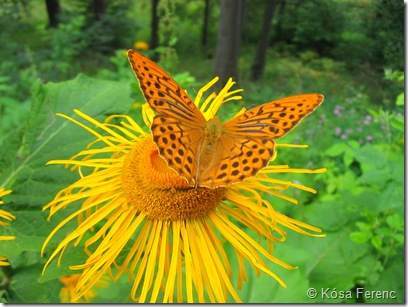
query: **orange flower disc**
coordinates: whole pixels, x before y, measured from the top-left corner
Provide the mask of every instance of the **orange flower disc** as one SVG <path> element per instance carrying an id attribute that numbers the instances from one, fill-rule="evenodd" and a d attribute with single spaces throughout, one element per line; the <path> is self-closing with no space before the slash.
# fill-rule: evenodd
<path id="1" fill-rule="evenodd" d="M 150 137 L 137 143 L 133 149 L 128 153 L 123 165 L 122 176 L 122 186 L 125 194 L 130 204 L 153 219 L 166 220 L 172 221 L 205 217 L 209 211 L 215 209 L 218 204 L 224 199 L 224 195 L 226 188 L 218 188 L 214 189 L 204 188 L 191 188 L 185 179 L 179 176 L 175 171 L 168 167 L 167 163 L 158 153 L 157 146 Z"/>

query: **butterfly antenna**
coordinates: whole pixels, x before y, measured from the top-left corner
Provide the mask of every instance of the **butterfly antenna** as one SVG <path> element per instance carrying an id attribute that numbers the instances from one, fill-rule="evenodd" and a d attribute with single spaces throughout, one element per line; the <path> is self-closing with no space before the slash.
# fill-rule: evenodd
<path id="1" fill-rule="evenodd" d="M 192 92 L 193 90 L 196 95 L 197 95 L 198 92 L 196 90 L 193 85 L 193 84 L 190 83 L 190 87 L 192 90 Z"/>
<path id="2" fill-rule="evenodd" d="M 218 117 L 221 118 L 226 115 L 233 113 L 235 114 L 238 112 L 234 111 L 230 111 L 232 112 L 228 112 L 223 114 Z M 251 109 L 256 106 L 256 104 L 252 104 L 246 107 L 244 108 L 247 110 Z"/>
<path id="3" fill-rule="evenodd" d="M 219 116 L 220 119 L 226 115 L 231 114 L 237 114 L 237 111 L 229 111 L 231 112 L 227 112 L 220 115 Z"/>
<path id="4" fill-rule="evenodd" d="M 236 113 L 236 111 L 229 111 L 231 112 L 224 113 L 220 115 L 219 116 L 220 119 L 226 115 L 234 113 L 235 115 Z"/>

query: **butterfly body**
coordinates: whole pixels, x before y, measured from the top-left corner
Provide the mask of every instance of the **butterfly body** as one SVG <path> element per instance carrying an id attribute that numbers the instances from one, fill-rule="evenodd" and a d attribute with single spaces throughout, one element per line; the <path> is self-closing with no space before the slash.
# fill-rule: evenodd
<path id="1" fill-rule="evenodd" d="M 150 60 L 137 52 L 129 50 L 128 55 L 130 63 L 134 71 L 146 100 L 157 114 L 154 118 L 151 127 L 153 139 L 157 146 L 160 154 L 167 162 L 170 168 L 174 169 L 180 176 L 184 177 L 190 186 L 214 188 L 228 186 L 234 183 L 241 182 L 247 178 L 256 175 L 258 171 L 267 165 L 274 154 L 275 140 L 285 135 L 295 127 L 303 118 L 314 111 L 323 101 L 323 94 L 306 94 L 288 97 L 269 102 L 254 108 L 224 123 L 216 116 L 207 121 L 202 113 L 181 87 L 172 79 L 170 75 Z"/>
<path id="2" fill-rule="evenodd" d="M 204 131 L 205 135 L 205 142 L 203 148 L 206 151 L 210 150 L 211 151 L 216 143 L 223 133 L 223 128 L 222 123 L 218 117 L 214 117 L 207 121 L 205 127 Z"/>

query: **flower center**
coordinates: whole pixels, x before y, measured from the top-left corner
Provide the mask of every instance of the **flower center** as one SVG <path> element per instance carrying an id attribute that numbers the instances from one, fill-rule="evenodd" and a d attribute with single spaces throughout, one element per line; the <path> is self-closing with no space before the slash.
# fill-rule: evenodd
<path id="1" fill-rule="evenodd" d="M 152 218 L 162 220 L 173 220 L 191 219 L 205 217 L 209 211 L 215 209 L 219 203 L 223 200 L 226 188 L 218 188 L 214 189 L 204 188 L 195 188 L 189 187 L 186 180 L 178 175 L 173 169 L 169 168 L 165 160 L 159 155 L 156 145 L 150 137 L 139 141 L 127 155 L 124 162 L 122 172 L 122 187 L 127 199 L 131 205 Z"/>

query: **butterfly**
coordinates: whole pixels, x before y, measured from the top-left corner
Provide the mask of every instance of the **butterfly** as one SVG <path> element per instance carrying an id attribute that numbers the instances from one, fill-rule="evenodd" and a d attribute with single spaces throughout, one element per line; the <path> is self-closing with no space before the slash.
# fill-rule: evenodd
<path id="1" fill-rule="evenodd" d="M 132 68 L 139 82 L 140 87 L 147 102 L 156 113 L 151 126 L 151 131 L 160 155 L 167 161 L 168 166 L 176 171 L 180 176 L 185 178 L 190 187 L 205 187 L 210 188 L 225 187 L 244 180 L 249 177 L 254 176 L 267 165 L 274 154 L 275 146 L 274 140 L 282 137 L 292 130 L 306 116 L 311 113 L 323 102 L 324 96 L 317 93 L 300 95 L 283 98 L 260 105 L 224 123 L 216 116 L 207 121 L 201 111 L 172 77 L 155 63 L 146 57 L 133 50 L 128 50 L 128 58 Z"/>

